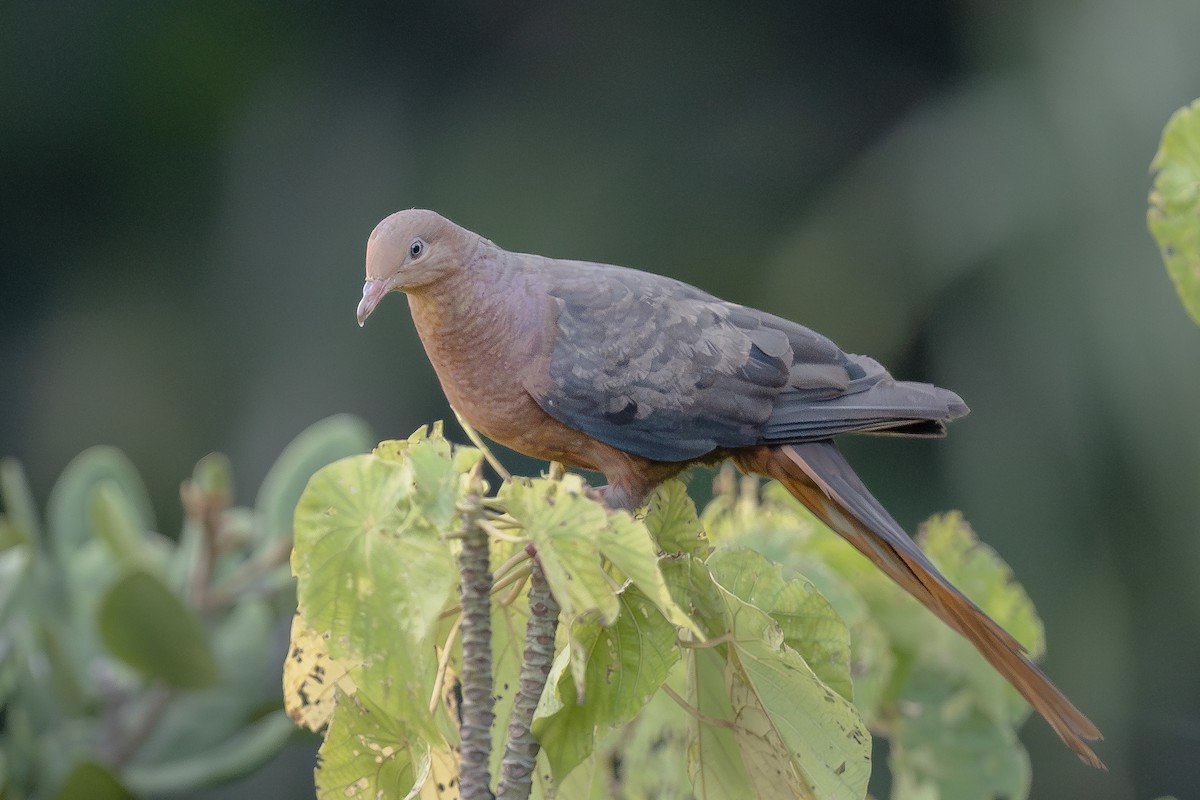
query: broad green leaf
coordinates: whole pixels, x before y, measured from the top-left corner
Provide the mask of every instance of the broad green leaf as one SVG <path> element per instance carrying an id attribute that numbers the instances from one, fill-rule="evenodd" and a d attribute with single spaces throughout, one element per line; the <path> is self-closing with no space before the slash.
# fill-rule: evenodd
<path id="1" fill-rule="evenodd" d="M 686 485 L 681 481 L 674 479 L 663 483 L 650 498 L 644 523 L 661 551 L 668 553 L 683 553 L 703 557 L 707 555 L 710 548 L 707 538 L 698 518 L 695 506 L 687 491 Z"/>
<path id="2" fill-rule="evenodd" d="M 980 710 L 966 693 L 953 690 L 934 672 L 910 678 L 904 692 L 906 701 L 901 714 L 891 725 L 892 738 L 889 761 L 893 778 L 893 800 L 989 800 L 1000 797 L 1010 800 L 1023 800 L 1029 796 L 1031 778 L 1029 760 L 1013 729 L 1008 724 L 997 721 Z"/>
<path id="3" fill-rule="evenodd" d="M 29 543 L 0 550 L 0 624 L 6 623 L 13 611 L 29 605 L 29 596 L 23 593 L 33 560 L 33 548 Z M 5 632 L 0 638 L 0 642 L 10 639 L 6 627 L 0 627 Z M 0 663 L 6 660 L 0 656 Z M 5 694 L 0 691 L 0 699 Z"/>
<path id="4" fill-rule="evenodd" d="M 674 600 L 660 569 L 654 544 L 644 524 L 622 512 L 610 514 L 608 518 L 610 530 L 598 540 L 600 551 L 632 584 L 640 589 L 645 595 L 673 625 L 690 630 L 698 636 L 703 636 L 701 629 Z"/>
<path id="5" fill-rule="evenodd" d="M 329 655 L 359 660 L 365 665 L 355 678 L 359 688 L 388 711 L 404 717 L 419 730 L 432 735 L 435 730 L 427 709 L 436 665 L 431 637 L 443 609 L 453 604 L 457 575 L 450 548 L 414 503 L 413 469 L 408 461 L 388 461 L 370 454 L 346 458 L 320 470 L 309 483 L 296 510 L 293 572 L 299 577 L 298 598 L 301 612 L 315 630 L 329 633 Z"/>
<path id="6" fill-rule="evenodd" d="M 287 534 L 292 531 L 293 514 L 299 499 L 310 477 L 320 468 L 340 458 L 369 451 L 373 438 L 367 426 L 359 419 L 351 415 L 342 414 L 326 418 L 307 428 L 288 444 L 266 475 L 257 496 L 255 504 L 259 525 L 258 534 L 260 541 Z"/>
<path id="7" fill-rule="evenodd" d="M 55 800 L 134 800 L 134 795 L 123 786 L 116 776 L 105 767 L 93 761 L 85 761 L 76 765 L 68 774 L 59 790 L 54 796 Z"/>
<path id="8" fill-rule="evenodd" d="M 390 714 L 360 694 L 340 701 L 319 753 L 319 762 L 316 774 L 316 795 L 319 800 L 376 800 L 386 798 L 438 797 L 437 784 L 451 787 L 457 797 L 457 785 L 446 779 L 457 774 L 456 756 L 443 744 L 431 749 L 430 743 L 407 728 L 403 720 Z M 428 784 L 433 793 L 421 791 Z"/>
<path id="9" fill-rule="evenodd" d="M 406 440 L 384 442 L 375 448 L 374 454 L 390 460 L 406 462 L 411 465 L 416 493 L 414 501 L 433 525 L 440 529 L 448 529 L 454 522 L 457 504 L 462 495 L 466 473 L 483 457 L 479 450 L 469 447 L 454 447 L 444 438 L 442 422 L 438 421 L 427 434 L 424 426 Z"/>
<path id="10" fill-rule="evenodd" d="M 599 539 L 609 534 L 608 514 L 602 506 L 586 496 L 582 478 L 568 474 L 561 482 L 545 479 L 515 480 L 502 488 L 500 496 L 508 511 L 523 527 L 536 547 L 549 585 L 560 606 L 563 620 L 568 621 L 594 614 L 602 625 L 612 624 L 620 610 L 616 592 L 619 587 L 603 568 L 600 560 Z"/>
<path id="11" fill-rule="evenodd" d="M 267 600 L 247 600 L 237 603 L 210 628 L 210 639 L 222 683 L 212 688 L 177 694 L 162 714 L 146 742 L 139 750 L 138 761 L 146 764 L 176 762 L 182 754 L 200 754 L 212 751 L 243 730 L 255 712 L 278 705 L 278 689 L 272 678 L 278 676 L 279 665 L 271 658 L 273 650 L 262 643 L 272 641 L 277 630 L 278 618 Z"/>
<path id="12" fill-rule="evenodd" d="M 570 772 L 565 779 L 556 782 L 556 797 L 574 800 L 609 800 L 614 797 L 641 800 L 688 798 L 694 796 L 687 770 L 687 715 L 679 705 L 664 692 L 658 692 L 633 722 L 612 729 L 603 737 L 597 735 L 597 745 L 591 756 Z M 686 694 L 686 670 L 680 662 L 672 677 L 679 695 Z M 539 794 L 536 783 L 533 797 L 547 797 L 546 793 Z M 538 766 L 549 777 L 551 768 Z"/>
<path id="13" fill-rule="evenodd" d="M 1012 570 L 992 548 L 980 540 L 959 512 L 933 516 L 922 524 L 915 539 L 943 573 L 977 604 L 1024 645 L 1032 658 L 1038 658 L 1046 652 L 1044 628 L 1027 593 L 1016 580 Z"/>
<path id="14" fill-rule="evenodd" d="M 97 486 L 108 481 L 115 483 L 131 506 L 137 530 L 150 531 L 155 529 L 153 513 L 145 487 L 132 464 L 120 451 L 108 446 L 96 446 L 86 450 L 70 462 L 51 491 L 48 507 L 48 524 L 53 552 L 58 556 L 60 563 L 68 562 L 70 553 L 83 545 L 89 537 L 92 494 Z"/>
<path id="15" fill-rule="evenodd" d="M 1164 130 L 1160 146 L 1151 164 L 1151 169 L 1157 172 L 1153 189 L 1149 197 L 1148 226 L 1158 243 L 1167 269 L 1186 308 L 1196 323 L 1200 324 L 1200 100 L 1177 111 L 1168 122 Z"/>
<path id="16" fill-rule="evenodd" d="M 107 546 L 117 563 L 124 567 L 138 566 L 153 570 L 155 566 L 146 543 L 144 531 L 137 527 L 136 514 L 130 501 L 115 482 L 105 479 L 94 488 L 90 500 L 90 520 L 95 536 Z"/>
<path id="17" fill-rule="evenodd" d="M 814 585 L 820 593 L 832 606 L 845 623 L 850 636 L 850 673 L 853 679 L 854 703 L 870 726 L 879 718 L 881 704 L 895 668 L 895 658 L 887 635 L 872 615 L 869 606 L 851 582 L 821 559 L 801 554 L 789 556 L 786 562 L 788 568 L 794 568 Z"/>
<path id="18" fill-rule="evenodd" d="M 33 543 L 42 540 L 37 510 L 23 470 L 19 462 L 10 458 L 2 458 L 0 462 L 0 504 L 4 509 L 7 525 L 11 527 L 12 535 L 0 538 L 0 548 L 19 542 Z"/>
<path id="19" fill-rule="evenodd" d="M 735 716 L 725 678 L 728 662 L 724 653 L 717 649 L 698 649 L 688 655 L 689 692 L 687 696 L 700 719 L 689 717 L 688 759 L 689 777 L 698 800 L 719 800 L 723 798 L 754 797 L 754 788 L 733 729 Z M 778 787 L 785 793 L 788 788 L 781 780 Z M 787 797 L 800 796 L 793 793 Z"/>
<path id="20" fill-rule="evenodd" d="M 675 628 L 636 586 L 629 586 L 620 595 L 621 611 L 613 626 L 604 627 L 594 620 L 576 623 L 572 634 L 586 657 L 583 687 L 576 686 L 572 670 L 556 669 L 555 682 L 548 684 L 532 728 L 545 750 L 555 778 L 560 781 L 593 752 L 596 736 L 604 736 L 610 728 L 631 721 L 659 689 L 679 656 Z"/>
<path id="21" fill-rule="evenodd" d="M 768 786 L 776 786 L 781 777 L 815 797 L 864 797 L 870 772 L 871 738 L 854 705 L 825 686 L 796 652 L 782 645 L 782 632 L 769 616 L 728 593 L 723 593 L 730 610 L 733 638 L 725 678 L 736 723 L 735 737 L 759 797 L 764 796 Z"/>
<path id="22" fill-rule="evenodd" d="M 831 605 L 806 578 L 795 578 L 785 582 L 780 565 L 770 563 L 757 552 L 744 548 L 722 548 L 713 553 L 706 562 L 715 579 L 721 586 L 741 599 L 767 613 L 782 629 L 785 644 L 800 654 L 820 679 L 848 700 L 854 700 L 850 675 L 850 641 L 848 628 Z"/>
<path id="23" fill-rule="evenodd" d="M 218 678 L 217 666 L 201 621 L 158 577 L 140 568 L 128 572 L 117 581 L 101 600 L 98 621 L 102 642 L 112 654 L 148 677 L 161 679 L 173 687 L 187 689 L 212 685 Z"/>
<path id="24" fill-rule="evenodd" d="M 921 526 L 916 539 L 922 548 L 948 579 L 1028 649 L 1031 658 L 1039 658 L 1045 650 L 1044 629 L 1030 599 L 1007 565 L 992 548 L 981 542 L 959 513 L 950 513 L 933 517 Z M 941 624 L 931 622 L 936 633 L 930 636 L 918 654 L 921 661 L 943 667 L 947 663 L 954 664 L 975 692 L 980 704 L 1001 722 L 1018 723 L 1028 717 L 1029 707 L 1001 675 L 983 659 L 971 644 Z"/>
<path id="25" fill-rule="evenodd" d="M 854 706 L 823 683 L 794 650 L 784 645 L 783 631 L 767 614 L 717 585 L 697 560 L 666 560 L 663 568 L 677 597 L 680 585 L 689 586 L 694 618 L 703 623 L 711 646 L 686 650 L 689 657 L 689 699 L 702 718 L 718 722 L 693 722 L 689 758 L 696 795 L 711 797 L 863 797 L 870 771 L 870 737 Z M 712 646 L 725 633 L 729 641 Z"/>
<path id="26" fill-rule="evenodd" d="M 278 753 L 295 733 L 295 726 L 283 711 L 274 711 L 249 724 L 211 749 L 198 753 L 187 753 L 176 759 L 153 764 L 136 764 L 125 769 L 123 776 L 129 788 L 138 795 L 153 795 L 174 794 L 226 782 L 249 775 Z"/>
<path id="27" fill-rule="evenodd" d="M 609 747 L 605 749 L 608 763 L 617 763 L 623 795 L 630 798 L 675 798 L 689 796 L 691 789 L 687 768 L 688 723 L 690 716 L 666 692 L 658 691 L 630 725 L 616 730 L 611 734 Z M 686 696 L 687 669 L 685 664 L 677 663 L 666 683 L 680 696 Z"/>
<path id="28" fill-rule="evenodd" d="M 616 595 L 619 586 L 603 568 L 599 556 L 603 555 L 653 602 L 672 624 L 690 629 L 699 634 L 699 629 L 673 600 L 657 564 L 657 552 L 646 525 L 624 513 L 609 511 L 587 495 L 585 485 L 578 475 L 568 474 L 560 481 L 545 479 L 514 482 L 505 486 L 502 496 L 510 514 L 521 523 L 537 548 L 551 588 L 562 607 L 563 618 L 569 620 L 588 614 L 598 614 L 601 625 L 611 624 L 619 610 Z"/>

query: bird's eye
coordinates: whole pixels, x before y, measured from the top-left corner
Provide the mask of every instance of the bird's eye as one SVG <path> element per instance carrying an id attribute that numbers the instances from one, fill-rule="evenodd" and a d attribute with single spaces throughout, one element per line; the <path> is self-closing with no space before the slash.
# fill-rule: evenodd
<path id="1" fill-rule="evenodd" d="M 419 257 L 424 252 L 426 245 L 421 239 L 415 239 L 411 244 L 409 249 L 410 257 L 415 258 Z"/>

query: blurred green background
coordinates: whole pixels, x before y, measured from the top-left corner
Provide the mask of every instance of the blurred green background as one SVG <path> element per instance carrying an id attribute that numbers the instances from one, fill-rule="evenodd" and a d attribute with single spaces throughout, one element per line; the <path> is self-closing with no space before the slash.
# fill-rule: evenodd
<path id="1" fill-rule="evenodd" d="M 625 264 L 675 276 L 726 297 L 806 323 L 907 378 L 932 380 L 957 390 L 974 410 L 943 442 L 856 439 L 845 446 L 876 493 L 910 529 L 932 511 L 958 507 L 1013 567 L 1048 623 L 1048 673 L 1105 730 L 1106 775 L 1081 767 L 1039 719 L 1026 726 L 1036 798 L 1200 796 L 1200 425 L 1200 334 L 1180 307 L 1144 224 L 1149 162 L 1169 113 L 1200 94 L 1200 5 L 1193 1 L 892 2 L 492 3 L 9 2 L 0 9 L 0 453 L 21 458 L 40 499 L 73 454 L 100 441 L 123 447 L 144 474 L 168 532 L 178 529 L 178 483 L 209 450 L 229 452 L 247 496 L 285 443 L 310 422 L 342 410 L 362 415 L 384 439 L 449 413 L 399 297 L 388 300 L 363 331 L 354 324 L 365 239 L 377 220 L 400 207 L 431 207 L 510 249 Z M 242 786 L 256 796 L 288 796 L 310 784 L 303 757 L 289 782 Z"/>

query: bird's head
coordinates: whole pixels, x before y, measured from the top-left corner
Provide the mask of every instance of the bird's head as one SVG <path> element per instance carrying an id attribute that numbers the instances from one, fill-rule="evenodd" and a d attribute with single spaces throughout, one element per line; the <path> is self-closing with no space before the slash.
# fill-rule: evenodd
<path id="1" fill-rule="evenodd" d="M 369 236 L 366 253 L 366 279 L 361 300 L 357 308 L 357 322 L 362 326 L 384 296 L 394 290 L 409 292 L 428 286 L 462 267 L 472 234 L 432 211 L 413 209 L 394 213 L 380 222 Z"/>

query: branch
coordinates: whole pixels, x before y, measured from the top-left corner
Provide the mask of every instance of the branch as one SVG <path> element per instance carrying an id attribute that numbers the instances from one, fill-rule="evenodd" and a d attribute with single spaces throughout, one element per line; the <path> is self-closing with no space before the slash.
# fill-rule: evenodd
<path id="1" fill-rule="evenodd" d="M 492 576 L 489 571 L 489 549 L 488 534 L 478 526 L 481 510 L 478 492 L 472 491 L 467 496 L 461 508 L 462 524 L 462 549 L 460 557 L 462 624 L 461 628 L 463 697 L 460 728 L 460 795 L 463 800 L 487 800 L 491 799 L 489 764 L 491 745 L 490 731 L 494 718 L 494 701 L 491 646 L 490 599 Z"/>
<path id="2" fill-rule="evenodd" d="M 529 797 L 539 746 L 531 731 L 532 720 L 551 669 L 555 653 L 555 636 L 560 608 L 550 592 L 540 561 L 535 557 L 532 562 L 529 596 L 530 616 L 527 627 L 524 659 L 520 673 L 519 688 L 510 719 L 508 734 L 497 797 L 506 800 L 524 800 Z"/>
<path id="3" fill-rule="evenodd" d="M 488 463 L 504 482 L 511 482 L 512 478 L 511 474 L 496 457 L 479 435 L 466 421 L 456 408 L 450 406 L 453 413 L 470 440 L 483 454 Z"/>

